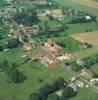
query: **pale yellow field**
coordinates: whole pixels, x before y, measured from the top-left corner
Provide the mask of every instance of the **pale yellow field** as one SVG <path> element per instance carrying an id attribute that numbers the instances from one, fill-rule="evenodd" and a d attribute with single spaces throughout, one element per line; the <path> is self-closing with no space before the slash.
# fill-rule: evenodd
<path id="1" fill-rule="evenodd" d="M 98 3 L 94 0 L 70 0 L 74 2 L 75 2 L 88 6 L 95 8 L 98 8 Z"/>
<path id="2" fill-rule="evenodd" d="M 72 36 L 73 37 L 77 40 L 81 42 L 86 42 L 93 45 L 94 47 L 98 47 L 98 31 L 94 32 L 89 32 L 77 34 Z"/>

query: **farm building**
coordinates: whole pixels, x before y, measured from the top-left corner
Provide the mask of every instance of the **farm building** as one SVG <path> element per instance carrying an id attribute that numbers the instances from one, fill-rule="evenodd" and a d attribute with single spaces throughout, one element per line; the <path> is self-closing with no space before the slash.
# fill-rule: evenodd
<path id="1" fill-rule="evenodd" d="M 63 13 L 61 9 L 52 9 L 51 11 L 51 15 L 55 18 L 59 20 L 63 20 L 64 18 L 64 17 Z"/>
<path id="2" fill-rule="evenodd" d="M 67 85 L 70 87 L 74 89 L 74 91 L 77 91 L 79 89 L 77 84 L 75 82 L 71 82 Z"/>

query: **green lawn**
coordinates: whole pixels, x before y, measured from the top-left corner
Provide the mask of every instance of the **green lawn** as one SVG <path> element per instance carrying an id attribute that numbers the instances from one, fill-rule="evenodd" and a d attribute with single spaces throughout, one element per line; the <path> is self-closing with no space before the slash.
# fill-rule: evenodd
<path id="1" fill-rule="evenodd" d="M 6 73 L 0 73 L 0 100 L 28 100 L 29 95 L 33 92 L 39 91 L 37 90 L 44 84 L 48 82 L 49 83 L 51 83 L 56 79 L 61 76 L 64 77 L 65 80 L 69 80 L 70 78 L 73 74 L 73 73 L 64 69 L 60 66 L 52 68 L 47 68 L 41 64 L 40 63 L 39 61 L 34 62 L 31 64 L 25 63 L 25 64 L 21 64 L 24 61 L 23 58 L 20 57 L 21 53 L 22 53 L 22 49 L 21 48 L 17 48 L 5 53 L 1 52 L 0 55 L 0 60 L 8 59 L 9 63 L 13 62 L 17 62 L 17 64 L 20 64 L 19 69 L 21 71 L 27 76 L 27 81 L 26 79 L 23 83 L 17 84 L 11 83 L 7 83 L 7 78 L 5 74 Z M 43 79 L 44 83 L 40 83 L 39 84 L 38 79 Z"/>
<path id="2" fill-rule="evenodd" d="M 88 49 L 77 51 L 73 53 L 72 52 L 73 56 L 75 56 L 77 58 L 82 58 L 80 59 L 91 56 L 98 53 L 98 48 L 88 48 Z"/>
<path id="3" fill-rule="evenodd" d="M 83 88 L 77 93 L 79 94 L 75 97 L 70 99 L 71 100 L 98 100 L 98 94 L 91 89 L 89 88 Z"/>
<path id="4" fill-rule="evenodd" d="M 20 56 L 23 52 L 23 50 L 21 48 L 17 48 L 5 53 L 3 52 L 0 53 L 0 60 L 8 59 L 10 64 L 12 62 L 17 62 L 17 64 L 20 64 L 19 69 L 21 71 L 27 76 L 27 80 L 26 80 L 22 83 L 18 84 L 10 83 L 10 84 L 6 81 L 7 79 L 5 74 L 4 73 L 0 73 L 0 100 L 28 100 L 29 95 L 33 92 L 35 92 L 46 83 L 51 83 L 56 79 L 61 76 L 64 77 L 65 80 L 69 80 L 73 74 L 71 71 L 67 70 L 66 70 L 60 66 L 52 68 L 47 68 L 41 64 L 40 63 L 39 61 L 34 61 L 33 63 L 29 64 L 29 63 L 21 64 L 24 61 Z M 76 97 L 71 99 L 72 100 L 97 100 L 96 98 L 98 97 L 97 94 L 95 94 L 92 90 L 86 89 L 81 89 Z M 43 81 L 43 83 L 39 83 L 38 79 L 42 79 Z"/>
<path id="5" fill-rule="evenodd" d="M 92 22 L 91 23 L 87 23 L 79 24 L 68 24 L 69 29 L 66 31 L 66 33 L 71 34 L 75 33 L 79 33 L 87 31 L 94 31 L 98 30 L 98 24 L 96 24 Z"/>

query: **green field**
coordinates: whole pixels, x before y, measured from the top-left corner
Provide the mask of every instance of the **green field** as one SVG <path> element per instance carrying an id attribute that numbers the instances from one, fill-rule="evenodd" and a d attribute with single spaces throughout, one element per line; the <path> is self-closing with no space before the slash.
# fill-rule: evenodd
<path id="1" fill-rule="evenodd" d="M 27 81 L 26 79 L 23 83 L 18 84 L 10 83 L 7 82 L 7 78 L 4 72 L 0 73 L 0 90 L 3 90 L 1 91 L 0 92 L 0 100 L 28 100 L 29 95 L 33 92 L 35 92 L 46 83 L 51 83 L 56 79 L 61 76 L 64 77 L 65 80 L 69 80 L 72 76 L 73 74 L 74 73 L 68 70 L 66 70 L 60 66 L 52 68 L 47 68 L 41 64 L 40 63 L 39 61 L 35 61 L 31 63 L 26 63 L 22 64 L 24 61 L 24 59 L 19 56 L 22 54 L 23 54 L 23 49 L 19 48 L 11 50 L 8 52 L 0 52 L 0 59 L 1 61 L 5 59 L 6 59 L 10 62 L 9 63 L 15 62 L 20 65 L 18 69 L 24 73 L 24 75 L 28 76 L 27 77 Z M 95 98 L 98 98 L 97 94 L 90 89 L 84 89 L 86 88 L 82 89 L 81 89 L 76 97 L 69 100 L 85 100 L 83 99 L 90 100 L 98 100 Z M 43 81 L 43 83 L 41 83 L 37 80 L 42 79 Z"/>
<path id="2" fill-rule="evenodd" d="M 83 10 L 89 12 L 90 13 L 98 16 L 98 9 L 96 8 L 91 7 L 87 6 L 74 2 L 73 2 L 70 0 L 52 0 L 58 3 L 60 5 L 66 7 L 64 6 L 69 7 L 70 7 L 74 9 L 82 10 L 83 12 Z"/>
<path id="3" fill-rule="evenodd" d="M 79 33 L 89 31 L 93 31 L 98 30 L 98 24 L 96 24 L 92 22 L 91 23 L 87 23 L 79 24 L 69 24 L 67 25 L 69 28 L 66 33 L 70 34 L 71 32 L 71 34 L 75 33 Z"/>
<path id="4" fill-rule="evenodd" d="M 19 70 L 23 72 L 25 76 L 26 74 L 27 78 L 28 79 L 23 82 L 24 83 L 17 84 L 11 83 L 7 83 L 7 78 L 4 72 L 0 73 L 0 100 L 28 100 L 28 98 L 31 93 L 36 91 L 44 84 L 48 82 L 49 83 L 51 83 L 56 79 L 61 76 L 66 80 L 70 79 L 71 75 L 72 77 L 72 72 L 68 71 L 67 71 L 60 66 L 52 68 L 47 68 L 41 64 L 40 63 L 39 61 L 34 62 L 30 64 L 27 63 L 23 64 L 22 64 L 24 61 L 24 59 L 19 56 L 23 53 L 21 48 L 17 48 L 5 53 L 4 52 L 0 52 L 0 59 L 1 61 L 5 59 L 8 59 L 9 63 L 15 62 L 20 65 L 19 68 Z M 39 83 L 38 80 L 41 79 L 45 82 L 42 83 Z"/>
<path id="5" fill-rule="evenodd" d="M 0 0 L 0 7 L 2 7 L 6 4 L 5 0 Z"/>
<path id="6" fill-rule="evenodd" d="M 74 57 L 78 58 L 82 58 L 80 59 L 87 57 L 97 54 L 98 50 L 98 48 L 89 48 L 84 50 L 83 50 L 72 53 Z"/>
<path id="7" fill-rule="evenodd" d="M 98 99 L 98 94 L 89 88 L 83 88 L 77 93 L 79 94 L 75 97 L 69 100 L 98 100 L 97 97 Z"/>

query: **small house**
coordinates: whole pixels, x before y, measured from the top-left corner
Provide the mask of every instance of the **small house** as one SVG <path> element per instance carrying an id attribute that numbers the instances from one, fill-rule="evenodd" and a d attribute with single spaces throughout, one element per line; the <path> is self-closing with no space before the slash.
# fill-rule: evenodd
<path id="1" fill-rule="evenodd" d="M 77 91 L 79 89 L 77 84 L 73 82 L 71 82 L 67 85 L 70 87 L 74 89 L 74 91 Z"/>

